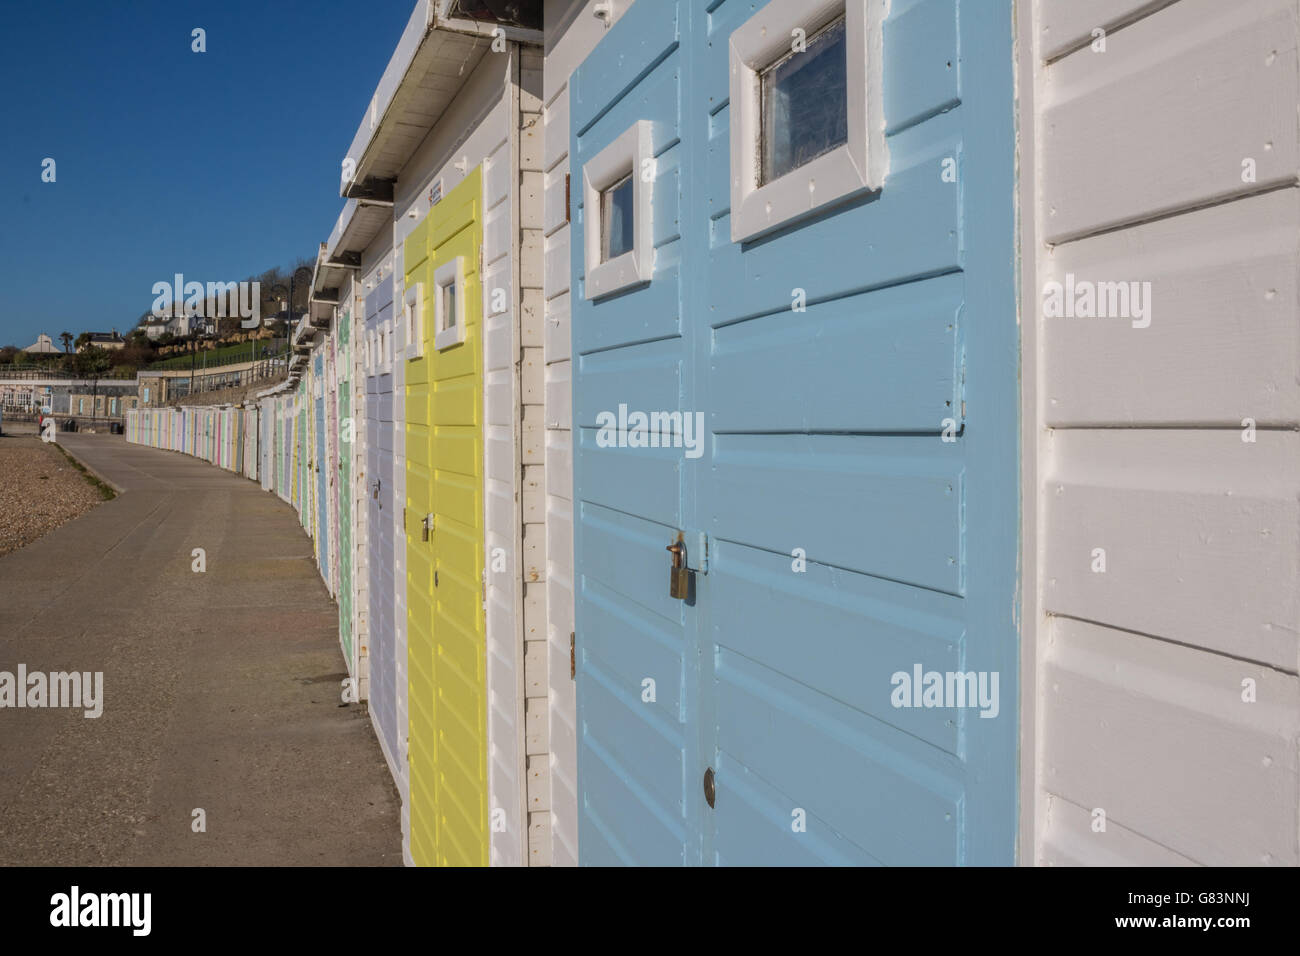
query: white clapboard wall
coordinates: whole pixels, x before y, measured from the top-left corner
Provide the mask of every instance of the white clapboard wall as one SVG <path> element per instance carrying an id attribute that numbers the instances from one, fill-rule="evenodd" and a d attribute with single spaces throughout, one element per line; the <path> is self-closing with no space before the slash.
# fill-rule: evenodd
<path id="1" fill-rule="evenodd" d="M 568 199 L 580 186 L 580 170 L 570 182 L 569 76 L 630 5 L 630 0 L 599 3 L 594 0 L 545 0 L 545 23 L 543 188 L 544 310 L 544 403 L 540 424 L 544 434 L 546 543 L 545 548 L 545 598 L 550 762 L 545 771 L 550 810 L 550 862 L 555 865 L 578 864 L 576 733 L 576 696 L 570 668 L 574 623 L 570 335 L 570 237 Z M 525 445 L 529 442 L 530 428 L 539 428 L 539 419 L 525 420 Z"/>
<path id="2" fill-rule="evenodd" d="M 1021 862 L 1043 864 L 1300 864 L 1300 601 L 1300 314 L 1296 276 L 1300 252 L 1300 191 L 1297 187 L 1297 0 L 1039 0 L 1022 13 L 1022 207 L 1026 240 L 1023 321 L 1025 325 L 1025 810 Z M 1048 317 L 1043 310 L 1046 283 L 1150 282 L 1149 317 L 1114 317 Z"/>
<path id="3" fill-rule="evenodd" d="M 484 475 L 486 649 L 489 813 L 495 821 L 503 810 L 505 829 L 492 828 L 490 842 L 491 865 L 525 865 L 527 842 L 527 811 L 524 797 L 523 648 L 521 622 L 523 559 L 521 555 L 522 518 L 517 489 L 521 473 L 518 437 L 520 402 L 517 366 L 519 351 L 519 292 L 521 196 L 517 176 L 521 48 L 512 42 L 503 54 L 483 57 L 447 110 L 413 153 L 395 186 L 395 248 L 401 250 L 406 238 L 429 214 L 429 195 L 448 195 L 468 173 L 481 166 L 483 181 L 483 234 L 482 265 L 484 385 Z"/>

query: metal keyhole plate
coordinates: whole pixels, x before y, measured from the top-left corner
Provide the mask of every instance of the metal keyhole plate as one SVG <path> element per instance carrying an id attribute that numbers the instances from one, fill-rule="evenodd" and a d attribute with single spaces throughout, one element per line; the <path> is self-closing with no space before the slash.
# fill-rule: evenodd
<path id="1" fill-rule="evenodd" d="M 711 808 L 715 807 L 716 789 L 714 772 L 711 768 L 707 768 L 704 775 L 703 780 L 704 793 L 706 801 Z"/>

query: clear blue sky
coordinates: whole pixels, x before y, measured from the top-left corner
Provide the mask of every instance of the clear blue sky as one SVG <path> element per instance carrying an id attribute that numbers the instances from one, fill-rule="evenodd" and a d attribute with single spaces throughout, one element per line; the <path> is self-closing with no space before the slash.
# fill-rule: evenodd
<path id="1" fill-rule="evenodd" d="M 340 214 L 340 164 L 415 3 L 411 0 L 371 0 L 362 4 L 320 0 L 129 0 L 47 0 L 4 5 L 0 37 L 0 257 L 5 278 L 0 304 L 0 344 L 30 345 L 38 334 L 126 328 L 153 303 L 152 285 L 179 272 L 196 281 L 234 281 L 315 253 Z M 206 53 L 191 52 L 191 30 L 206 29 Z M 56 160 L 56 183 L 41 182 L 42 159 Z"/>

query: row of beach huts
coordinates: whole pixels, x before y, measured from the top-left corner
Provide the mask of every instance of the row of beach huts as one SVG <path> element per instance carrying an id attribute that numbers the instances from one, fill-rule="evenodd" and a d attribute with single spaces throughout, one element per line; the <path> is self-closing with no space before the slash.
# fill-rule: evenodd
<path id="1" fill-rule="evenodd" d="M 309 312 L 294 332 L 289 379 L 239 405 L 128 411 L 128 440 L 197 456 L 253 480 L 297 510 L 338 611 L 340 648 L 403 800 L 404 853 L 411 864 L 1297 864 L 1300 860 L 1300 367 L 1297 1 L 990 0 L 419 0 L 341 163 L 343 210 L 316 263 Z"/>

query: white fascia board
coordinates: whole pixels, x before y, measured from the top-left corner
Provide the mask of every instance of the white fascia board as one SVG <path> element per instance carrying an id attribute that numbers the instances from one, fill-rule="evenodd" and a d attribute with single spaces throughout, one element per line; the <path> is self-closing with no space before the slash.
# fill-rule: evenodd
<path id="1" fill-rule="evenodd" d="M 383 229 L 385 224 L 390 224 L 391 216 L 384 222 L 374 227 L 368 226 L 355 228 L 358 213 L 367 208 L 374 207 L 392 210 L 394 203 L 386 200 L 353 198 L 346 201 L 326 246 L 325 254 L 331 265 L 340 268 L 353 268 L 334 261 L 341 252 L 363 252 Z"/>
<path id="2" fill-rule="evenodd" d="M 351 184 L 370 144 L 379 129 L 397 91 L 407 75 L 418 51 L 433 23 L 433 0 L 418 0 L 399 41 L 382 75 L 345 157 L 345 164 L 350 159 L 354 177 L 340 176 L 340 196 L 344 195 Z"/>

